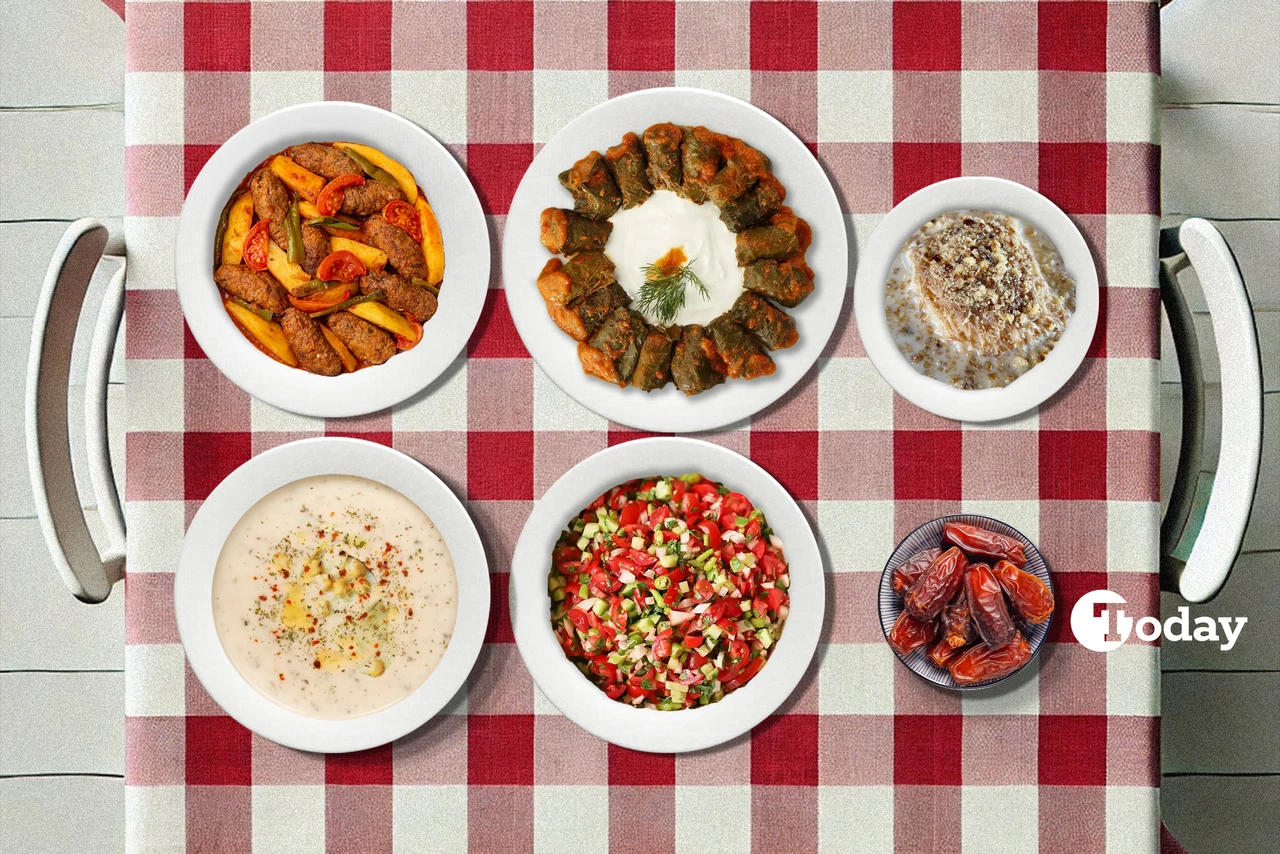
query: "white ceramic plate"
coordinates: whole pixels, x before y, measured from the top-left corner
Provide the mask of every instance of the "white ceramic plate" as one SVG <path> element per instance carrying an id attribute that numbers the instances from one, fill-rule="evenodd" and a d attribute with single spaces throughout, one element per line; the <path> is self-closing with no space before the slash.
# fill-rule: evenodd
<path id="1" fill-rule="evenodd" d="M 627 748 L 649 752 L 679 753 L 712 747 L 742 735 L 777 709 L 796 687 L 814 655 L 822 627 L 825 604 L 825 585 L 821 558 L 814 534 L 796 502 L 774 478 L 748 459 L 717 445 L 689 438 L 650 438 L 623 443 L 592 455 L 562 476 L 535 505 L 515 549 L 510 583 L 511 613 L 517 648 L 540 690 L 568 718 L 598 737 Z M 695 471 L 747 496 L 760 509 L 783 544 L 791 578 L 790 613 L 772 655 L 756 677 L 715 704 L 672 712 L 636 708 L 610 699 L 567 659 L 552 630 L 547 585 L 553 547 L 566 524 L 602 493 L 627 480 L 652 475 L 677 475 Z"/>
<path id="2" fill-rule="evenodd" d="M 780 122 L 759 108 L 726 95 L 694 88 L 660 88 L 633 92 L 607 101 L 571 121 L 542 148 L 521 181 L 508 213 L 503 241 L 503 275 L 508 305 L 521 339 L 540 368 L 569 396 L 603 417 L 641 430 L 688 432 L 712 430 L 751 416 L 777 400 L 803 377 L 816 360 L 832 334 L 843 303 L 848 278 L 849 244 L 840 205 L 827 176 L 808 148 Z M 546 207 L 572 207 L 572 199 L 556 176 L 588 153 L 616 145 L 627 131 L 639 133 L 658 121 L 701 126 L 742 139 L 770 158 L 774 172 L 787 190 L 786 204 L 811 225 L 814 238 L 806 260 L 815 273 L 815 290 L 797 309 L 785 309 L 796 318 L 800 339 L 794 347 L 771 353 L 778 368 L 773 375 L 752 380 L 732 379 L 701 394 L 688 398 L 671 384 L 650 394 L 633 387 L 621 389 L 584 373 L 573 341 L 553 323 L 535 283 L 538 274 L 551 256 L 539 240 L 539 216 Z"/>
<path id="3" fill-rule="evenodd" d="M 1079 368 L 1092 340 L 1099 313 L 1099 287 L 1093 258 L 1082 235 L 1065 213 L 1041 194 L 1021 184 L 993 177 L 960 177 L 931 184 L 901 201 L 875 229 L 860 259 L 856 275 L 854 311 L 862 344 L 881 376 L 901 395 L 921 408 L 940 416 L 970 422 L 992 421 L 1015 416 L 1039 405 L 1059 390 Z M 1059 341 L 1043 361 L 1002 389 L 959 390 L 918 372 L 899 351 L 891 336 L 885 314 L 885 288 L 892 262 L 903 245 L 921 225 L 944 212 L 966 209 L 999 211 L 1035 224 L 1055 245 L 1076 285 L 1076 309 Z"/>
<path id="4" fill-rule="evenodd" d="M 424 130 L 402 117 L 368 105 L 342 102 L 316 102 L 291 107 L 266 115 L 236 133 L 212 155 L 192 185 L 179 220 L 176 243 L 176 284 L 183 312 L 197 342 L 214 364 L 239 387 L 271 405 L 308 416 L 333 417 L 367 414 L 401 402 L 425 388 L 449 366 L 468 341 L 482 310 L 489 282 L 490 254 L 486 220 L 471 182 L 452 154 Z M 382 365 L 335 377 L 324 377 L 283 365 L 263 354 L 239 332 L 223 308 L 212 275 L 213 244 L 219 216 L 230 195 L 249 172 L 267 156 L 302 142 L 348 140 L 375 146 L 407 167 L 426 193 L 439 220 L 446 254 L 446 270 L 437 312 L 424 326 L 424 338 L 414 349 L 400 353 Z"/>
<path id="5" fill-rule="evenodd" d="M 489 615 L 490 585 L 485 554 L 474 523 L 452 491 L 426 467 L 398 451 L 363 440 L 343 438 L 314 438 L 287 443 L 252 458 L 223 480 L 198 510 L 187 532 L 174 585 L 174 603 L 179 633 L 189 665 L 211 697 L 231 716 L 251 730 L 279 744 L 302 750 L 327 753 L 351 752 L 382 745 L 411 732 L 431 718 L 462 689 L 480 651 Z M 347 720 L 323 720 L 299 715 L 265 697 L 242 679 L 224 651 L 215 626 L 212 607 L 212 583 L 217 559 L 231 529 L 258 500 L 281 486 L 303 478 L 326 474 L 354 475 L 379 482 L 401 493 L 426 513 L 439 529 L 454 561 L 458 590 L 458 611 L 454 632 L 442 660 L 423 684 L 408 697 L 380 711 Z"/>

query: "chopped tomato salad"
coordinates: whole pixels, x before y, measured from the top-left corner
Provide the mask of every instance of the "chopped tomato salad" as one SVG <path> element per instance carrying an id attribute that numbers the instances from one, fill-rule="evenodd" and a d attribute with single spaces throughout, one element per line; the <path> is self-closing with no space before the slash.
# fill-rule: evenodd
<path id="1" fill-rule="evenodd" d="M 781 541 L 774 536 L 763 515 L 745 496 L 696 474 L 629 481 L 596 498 L 563 532 L 554 551 L 549 583 L 552 623 L 557 638 L 569 659 L 612 699 L 648 709 L 677 710 L 712 703 L 749 682 L 762 670 L 789 613 L 789 575 Z"/>

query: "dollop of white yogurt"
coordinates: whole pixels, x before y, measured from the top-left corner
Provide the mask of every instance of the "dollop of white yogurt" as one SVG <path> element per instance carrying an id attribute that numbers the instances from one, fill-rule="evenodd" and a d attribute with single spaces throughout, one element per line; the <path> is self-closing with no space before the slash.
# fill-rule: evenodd
<path id="1" fill-rule="evenodd" d="M 718 207 L 711 203 L 696 204 L 671 191 L 657 190 L 643 205 L 620 211 L 610 218 L 613 228 L 604 250 L 615 265 L 617 281 L 634 300 L 645 283 L 642 268 L 656 262 L 674 248 L 682 248 L 693 270 L 709 291 L 706 300 L 694 285 L 687 288 L 684 306 L 673 322 L 680 325 L 709 323 L 731 307 L 743 290 L 744 270 L 736 264 L 736 238 L 720 220 Z M 646 317 L 651 322 L 658 322 L 655 317 Z"/>

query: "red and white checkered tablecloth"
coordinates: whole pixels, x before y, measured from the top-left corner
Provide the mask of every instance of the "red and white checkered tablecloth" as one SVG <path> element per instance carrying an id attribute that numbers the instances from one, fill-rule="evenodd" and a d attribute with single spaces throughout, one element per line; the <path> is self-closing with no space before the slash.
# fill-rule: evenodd
<path id="1" fill-rule="evenodd" d="M 1108 655 L 1084 651 L 1065 628 L 1072 604 L 1086 590 L 1108 587 L 1124 595 L 1134 616 L 1157 613 L 1158 468 L 1157 403 L 1157 5 L 1153 2 L 888 2 L 688 2 L 516 0 L 416 2 L 127 2 L 127 520 L 127 847 L 135 851 L 400 852 L 488 851 L 1029 852 L 1155 852 L 1158 847 L 1158 647 L 1132 641 Z M 222 377 L 185 331 L 174 289 L 173 236 L 184 193 L 213 149 L 252 119 L 289 104 L 326 98 L 363 101 L 396 111 L 433 132 L 466 164 L 487 210 L 496 254 L 509 201 L 536 149 L 577 113 L 630 89 L 674 84 L 720 89 L 770 110 L 808 142 L 833 179 L 858 245 L 896 201 L 931 181 L 963 174 L 1001 175 L 1039 189 L 1071 214 L 1093 248 L 1103 288 L 1103 313 L 1089 358 L 1066 389 L 1038 410 L 1000 425 L 963 425 L 926 414 L 890 392 L 863 353 L 848 299 L 835 335 L 813 372 L 780 402 L 753 419 L 708 437 L 756 459 L 800 499 L 825 548 L 829 609 L 823 641 L 809 674 L 777 715 L 725 747 L 680 757 L 636 755 L 593 738 L 563 718 L 534 688 L 514 646 L 506 602 L 511 549 L 534 500 L 566 469 L 594 451 L 636 435 L 592 414 L 561 394 L 527 357 L 508 312 L 496 257 L 485 314 L 463 357 L 424 396 L 367 418 L 323 421 L 287 414 L 253 400 Z M 408 738 L 360 755 L 298 754 L 250 734 L 210 700 L 185 664 L 172 613 L 172 584 L 185 524 L 219 480 L 258 451 L 317 434 L 358 436 L 392 445 L 426 463 L 467 500 L 489 552 L 494 606 L 487 643 L 466 688 L 442 715 Z M 964 696 L 932 689 L 893 659 L 875 619 L 876 578 L 896 541 L 922 521 L 963 510 L 1000 517 L 1035 538 L 1056 574 L 1060 616 L 1038 662 L 1010 686 Z"/>

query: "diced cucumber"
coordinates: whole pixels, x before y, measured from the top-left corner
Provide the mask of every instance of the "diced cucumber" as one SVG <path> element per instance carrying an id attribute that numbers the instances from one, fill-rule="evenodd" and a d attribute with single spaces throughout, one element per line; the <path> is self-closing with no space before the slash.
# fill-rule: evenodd
<path id="1" fill-rule="evenodd" d="M 690 486 L 700 483 L 703 479 L 701 475 L 697 473 L 687 473 L 679 477 L 680 480 Z"/>
<path id="2" fill-rule="evenodd" d="M 551 597 L 553 601 L 558 602 L 564 601 L 566 597 L 566 592 L 563 587 L 551 591 Z"/>
<path id="3" fill-rule="evenodd" d="M 773 637 L 767 628 L 762 628 L 756 635 L 763 648 L 767 649 L 773 644 Z"/>
<path id="4" fill-rule="evenodd" d="M 743 528 L 750 522 L 749 518 L 740 516 L 735 516 L 735 526 L 738 528 Z"/>
<path id="5" fill-rule="evenodd" d="M 631 548 L 635 550 L 645 550 L 646 544 L 643 538 L 639 536 L 633 536 L 631 542 Z"/>
<path id="6" fill-rule="evenodd" d="M 758 618 L 752 617 L 749 621 L 753 628 L 760 629 L 768 625 L 768 620 L 763 618 Z"/>
<path id="7" fill-rule="evenodd" d="M 587 584 L 584 583 L 579 585 L 578 594 L 577 594 L 580 599 L 585 599 L 588 595 L 588 589 Z"/>
<path id="8" fill-rule="evenodd" d="M 642 636 L 650 631 L 652 631 L 655 626 L 653 619 L 649 617 L 643 617 L 635 625 L 635 629 Z"/>
<path id="9" fill-rule="evenodd" d="M 690 587 L 688 581 L 681 581 L 679 587 L 682 594 L 688 594 L 690 591 Z"/>
<path id="10" fill-rule="evenodd" d="M 593 609 L 598 616 L 603 616 L 607 614 L 609 610 L 609 604 L 607 600 L 600 598 L 594 604 Z"/>
<path id="11" fill-rule="evenodd" d="M 671 484 L 669 479 L 664 478 L 657 483 L 652 491 L 654 499 L 664 501 L 670 500 L 672 493 Z"/>
<path id="12" fill-rule="evenodd" d="M 741 612 L 746 613 L 751 610 L 751 606 L 750 602 L 745 600 L 740 600 L 739 605 Z"/>
<path id="13" fill-rule="evenodd" d="M 584 536 L 589 538 L 594 536 L 600 529 L 600 525 L 596 522 L 586 524 L 582 532 Z"/>
<path id="14" fill-rule="evenodd" d="M 590 539 L 585 536 L 581 536 L 577 541 L 577 546 L 579 550 L 584 551 L 587 549 L 590 544 Z"/>
<path id="15" fill-rule="evenodd" d="M 637 586 L 637 582 L 629 582 L 623 586 L 619 594 L 624 597 L 630 596 L 635 590 Z"/>
<path id="16" fill-rule="evenodd" d="M 626 655 L 622 653 L 613 653 L 608 656 L 607 661 L 615 666 L 623 663 L 626 659 Z"/>
<path id="17" fill-rule="evenodd" d="M 679 564 L 679 556 L 673 553 L 669 553 L 660 558 L 660 564 L 665 568 L 673 568 Z"/>

